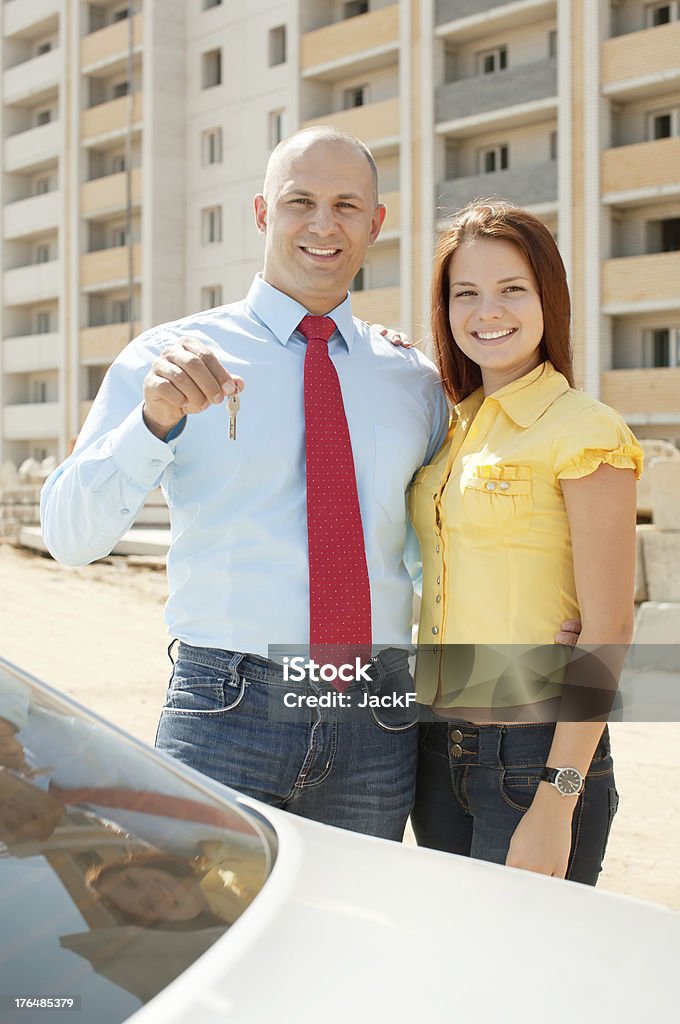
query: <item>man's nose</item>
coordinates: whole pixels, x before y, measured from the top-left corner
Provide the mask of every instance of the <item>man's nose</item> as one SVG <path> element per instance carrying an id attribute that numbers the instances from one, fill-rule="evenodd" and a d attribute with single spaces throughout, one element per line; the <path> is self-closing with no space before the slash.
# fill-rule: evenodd
<path id="1" fill-rule="evenodd" d="M 332 235 L 336 229 L 336 221 L 333 210 L 329 207 L 318 205 L 315 210 L 309 224 L 310 229 L 316 234 L 322 236 Z"/>

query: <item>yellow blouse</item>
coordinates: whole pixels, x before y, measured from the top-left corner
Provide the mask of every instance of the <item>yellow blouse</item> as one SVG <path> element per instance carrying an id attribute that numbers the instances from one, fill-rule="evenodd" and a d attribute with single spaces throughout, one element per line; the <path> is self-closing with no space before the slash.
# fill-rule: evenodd
<path id="1" fill-rule="evenodd" d="M 521 705 L 558 696 L 564 659 L 553 638 L 563 621 L 579 616 L 566 508 L 559 481 L 589 475 L 602 463 L 634 470 L 639 479 L 643 455 L 635 437 L 615 411 L 570 386 L 565 378 L 548 361 L 485 399 L 481 387 L 455 407 L 447 440 L 433 461 L 416 475 L 408 498 L 411 516 L 420 543 L 423 565 L 423 587 L 416 680 L 419 701 L 441 707 L 498 708 Z M 477 648 L 452 648 L 444 645 L 485 645 Z M 503 645 L 524 645 L 524 656 L 517 646 L 503 651 Z"/>

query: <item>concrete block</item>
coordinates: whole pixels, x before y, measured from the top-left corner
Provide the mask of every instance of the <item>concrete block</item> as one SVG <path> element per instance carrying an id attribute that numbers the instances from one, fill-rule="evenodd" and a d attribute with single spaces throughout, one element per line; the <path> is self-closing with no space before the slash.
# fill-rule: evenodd
<path id="1" fill-rule="evenodd" d="M 626 661 L 626 668 L 635 670 L 644 669 L 680 673 L 680 602 L 645 602 L 638 608 L 635 623 L 633 642 Z"/>
<path id="2" fill-rule="evenodd" d="M 645 532 L 648 532 L 654 528 L 647 524 L 639 524 L 636 528 L 636 556 L 635 579 L 635 587 L 634 600 L 636 604 L 646 601 L 648 596 L 645 570 L 644 557 L 643 536 Z"/>
<path id="3" fill-rule="evenodd" d="M 652 519 L 656 528 L 663 530 L 680 530 L 680 458 L 670 458 L 660 457 L 653 460 L 649 468 L 652 500 Z"/>
<path id="4" fill-rule="evenodd" d="M 680 602 L 680 531 L 665 531 L 653 529 L 642 534 L 642 544 L 648 599 L 655 602 Z"/>
<path id="5" fill-rule="evenodd" d="M 680 460 L 680 451 L 670 442 L 659 439 L 640 440 L 645 458 L 643 472 L 637 488 L 637 508 L 639 513 L 648 516 L 652 514 L 652 496 L 651 479 L 649 470 L 652 463 L 656 458 L 676 458 Z"/>

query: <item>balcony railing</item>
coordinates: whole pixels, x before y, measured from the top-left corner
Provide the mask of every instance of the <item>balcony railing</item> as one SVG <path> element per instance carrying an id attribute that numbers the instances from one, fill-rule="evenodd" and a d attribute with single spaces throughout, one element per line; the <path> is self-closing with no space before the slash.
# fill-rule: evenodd
<path id="1" fill-rule="evenodd" d="M 508 0 L 484 0 L 482 5 L 478 0 L 436 0 L 436 10 L 435 17 L 437 26 L 466 17 L 480 15 L 480 6 L 484 12 L 491 9 L 508 5 Z"/>
<path id="2" fill-rule="evenodd" d="M 61 294 L 63 286 L 62 277 L 62 265 L 60 259 L 48 262 L 29 265 L 5 271 L 3 275 L 3 291 L 5 304 L 10 306 L 30 304 L 57 297 Z"/>
<path id="3" fill-rule="evenodd" d="M 83 254 L 81 258 L 81 286 L 86 289 L 104 285 L 109 286 L 127 281 L 128 275 L 128 251 L 126 245 Z M 136 279 L 141 276 L 142 249 L 141 244 L 134 244 L 133 249 L 133 274 Z"/>
<path id="4" fill-rule="evenodd" d="M 95 67 L 105 65 L 127 55 L 129 40 L 129 25 L 126 19 L 89 34 L 83 37 L 81 41 L 81 68 L 86 72 Z M 143 40 L 143 14 L 137 14 L 132 18 L 133 38 L 133 48 L 141 47 Z"/>
<path id="5" fill-rule="evenodd" d="M 387 324 L 391 326 L 398 326 L 400 318 L 401 302 L 400 290 L 399 286 L 368 289 L 364 291 L 352 292 L 352 309 L 353 315 L 370 322 Z"/>
<path id="6" fill-rule="evenodd" d="M 671 413 L 680 414 L 680 368 L 624 369 L 607 371 L 602 374 L 601 385 L 601 400 L 625 415 Z"/>
<path id="7" fill-rule="evenodd" d="M 303 75 L 310 69 L 341 62 L 346 73 L 348 60 L 359 63 L 365 59 L 365 55 L 377 49 L 384 50 L 390 47 L 396 52 L 399 44 L 399 3 L 391 5 L 308 32 L 302 36 L 300 62 Z"/>
<path id="8" fill-rule="evenodd" d="M 85 328 L 80 331 L 80 360 L 84 363 L 99 364 L 113 361 L 126 345 L 130 339 L 130 323 L 117 323 L 107 325 Z M 132 326 L 132 333 L 133 337 L 141 332 L 141 323 L 135 322 Z"/>
<path id="9" fill-rule="evenodd" d="M 53 20 L 55 23 L 62 6 L 62 0 L 12 0 L 7 0 L 4 5 L 3 12 L 3 34 L 8 37 L 21 34 L 34 25 Z"/>
<path id="10" fill-rule="evenodd" d="M 680 189 L 680 178 L 678 172 L 680 165 L 680 138 L 668 138 L 613 148 L 603 151 L 601 160 L 602 195 L 632 192 L 643 190 Z"/>
<path id="11" fill-rule="evenodd" d="M 60 433 L 60 425 L 61 407 L 59 402 L 49 402 L 45 403 L 31 403 L 11 405 L 5 405 L 3 412 L 3 422 L 5 440 L 29 440 L 33 438 L 45 439 L 58 437 Z"/>
<path id="12" fill-rule="evenodd" d="M 680 278 L 680 251 L 624 257 L 605 260 L 602 266 L 602 302 L 606 312 L 608 307 L 625 310 L 637 306 L 643 309 L 680 307 L 680 296 L 678 285 Z"/>
<path id="13" fill-rule="evenodd" d="M 557 93 L 557 62 L 555 57 L 488 74 L 482 74 L 448 83 L 438 88 L 436 98 L 436 118 L 438 123 L 453 121 L 474 115 L 555 97 Z"/>
<path id="14" fill-rule="evenodd" d="M 121 133 L 127 129 L 129 112 L 129 97 L 125 96 L 92 107 L 82 112 L 81 119 L 81 132 L 84 139 L 91 139 L 95 137 Z M 133 124 L 141 124 L 143 112 L 143 94 L 139 92 L 134 94 L 133 101 Z"/>
<path id="15" fill-rule="evenodd" d="M 5 141 L 5 172 L 12 172 L 22 170 L 45 163 L 55 158 L 59 154 L 61 142 L 61 125 L 58 120 L 45 125 L 32 128 L 10 136 Z"/>
<path id="16" fill-rule="evenodd" d="M 122 209 L 126 203 L 126 174 L 122 172 L 106 176 L 84 183 L 81 189 L 81 214 L 86 217 Z M 141 168 L 133 168 L 131 178 L 132 202 L 137 205 L 141 202 L 142 192 L 142 173 Z"/>
<path id="17" fill-rule="evenodd" d="M 329 125 L 348 130 L 369 145 L 377 145 L 384 139 L 398 138 L 400 133 L 399 98 L 394 98 L 334 113 L 329 113 L 321 117 L 305 122 L 304 127 L 317 124 Z"/>
<path id="18" fill-rule="evenodd" d="M 6 70 L 3 75 L 3 102 L 7 104 L 18 103 L 34 95 L 44 93 L 55 88 L 58 84 L 61 76 L 62 66 L 62 53 L 60 49 L 56 48 L 44 54 L 34 57 Z"/>
<path id="19" fill-rule="evenodd" d="M 63 338 L 59 332 L 46 333 L 7 338 L 3 340 L 2 346 L 3 356 L 2 364 L 4 373 L 25 373 L 57 369 L 61 363 Z"/>
<path id="20" fill-rule="evenodd" d="M 557 198 L 557 166 L 554 161 L 514 170 L 510 169 L 492 173 L 447 180 L 440 185 L 436 198 L 436 204 L 442 216 L 455 212 L 476 197 L 498 196 L 521 206 L 527 206 L 555 202 Z"/>
<path id="21" fill-rule="evenodd" d="M 34 234 L 57 227 L 61 218 L 63 197 L 59 190 L 23 199 L 5 205 L 4 212 L 4 230 L 5 238 L 10 239 Z"/>
<path id="22" fill-rule="evenodd" d="M 651 80 L 655 78 L 659 81 L 659 92 L 667 92 L 680 81 L 680 63 L 677 58 L 680 51 L 680 20 L 672 23 L 608 39 L 603 45 L 601 63 L 601 80 L 605 92 L 618 95 L 624 98 L 628 93 L 631 97 L 644 90 L 647 96 Z"/>

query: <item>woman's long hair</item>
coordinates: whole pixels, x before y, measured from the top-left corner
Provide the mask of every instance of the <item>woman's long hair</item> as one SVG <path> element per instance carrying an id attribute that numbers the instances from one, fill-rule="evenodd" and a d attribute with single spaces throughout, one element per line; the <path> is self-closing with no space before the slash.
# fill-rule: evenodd
<path id="1" fill-rule="evenodd" d="M 572 386 L 574 382 L 570 333 L 570 299 L 564 265 L 554 239 L 548 228 L 535 215 L 502 200 L 476 200 L 463 208 L 455 215 L 451 225 L 442 232 L 436 249 L 432 288 L 432 333 L 437 362 L 447 395 L 455 405 L 482 385 L 481 367 L 461 351 L 455 341 L 451 328 L 449 314 L 450 290 L 449 269 L 452 256 L 463 242 L 480 239 L 501 239 L 514 245 L 532 268 L 537 284 L 543 312 L 544 330 L 540 345 L 541 359 L 550 361 Z"/>

